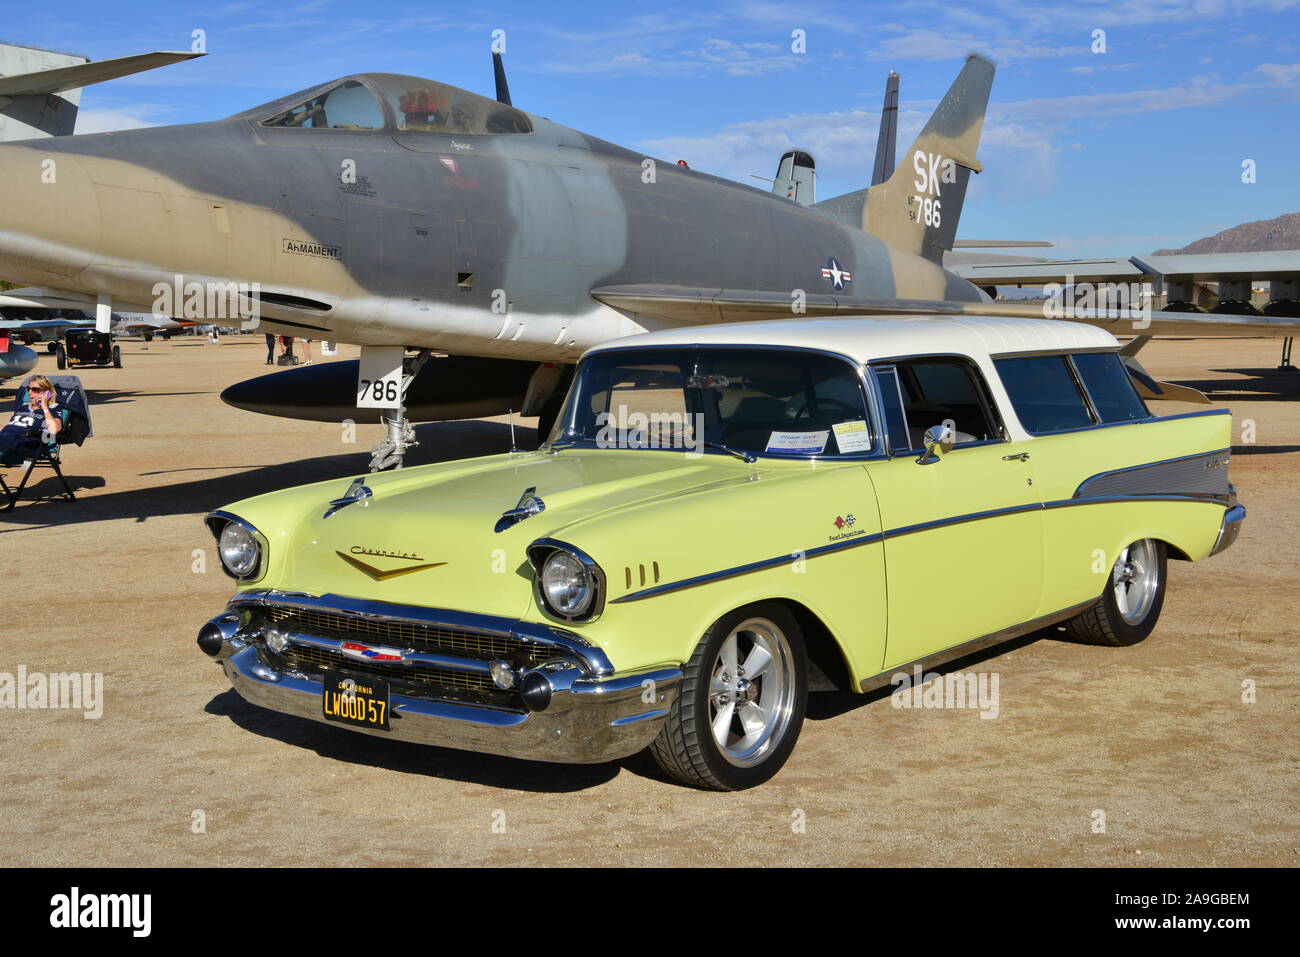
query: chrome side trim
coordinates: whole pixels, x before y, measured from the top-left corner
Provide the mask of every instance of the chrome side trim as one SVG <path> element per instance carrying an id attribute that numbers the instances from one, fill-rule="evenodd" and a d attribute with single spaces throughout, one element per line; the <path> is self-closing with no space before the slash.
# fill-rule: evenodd
<path id="1" fill-rule="evenodd" d="M 1221 507 L 1228 504 L 1217 496 L 1172 494 L 1126 494 L 1039 502 L 969 513 L 891 529 L 849 540 L 811 548 L 655 586 L 626 594 L 609 602 L 615 604 L 637 601 L 738 576 L 760 571 L 792 561 L 796 557 L 809 558 L 926 531 L 988 519 L 1030 512 L 1091 505 L 1136 502 L 1165 502 L 1215 505 Z"/>
<path id="2" fill-rule="evenodd" d="M 280 606 L 331 613 L 371 620 L 387 620 L 513 638 L 553 647 L 559 652 L 567 652 L 582 661 L 594 676 L 613 674 L 614 667 L 603 650 L 591 644 L 578 635 L 549 625 L 512 618 L 351 598 L 330 594 L 319 596 L 268 589 L 253 589 L 236 593 L 230 602 L 230 607 L 253 606 Z"/>
<path id="3" fill-rule="evenodd" d="M 893 676 L 901 672 L 906 673 L 916 666 L 927 667 L 936 667 L 994 645 L 1006 642 L 1068 619 L 1096 604 L 1098 600 L 1094 598 L 1071 606 L 1065 609 L 1024 622 L 895 666 L 862 680 L 859 687 L 862 692 L 867 692 L 889 685 Z"/>
<path id="4" fill-rule="evenodd" d="M 800 553 L 792 553 L 673 582 L 665 583 L 625 595 L 610 602 L 613 604 L 636 601 L 762 570 L 793 561 L 797 558 L 808 558 L 879 542 L 884 538 L 884 533 L 871 533 L 860 537 L 808 549 Z"/>
<path id="5" fill-rule="evenodd" d="M 1213 451 L 1182 456 L 1101 472 L 1087 478 L 1074 491 L 1074 498 L 1114 495 L 1178 494 L 1217 499 L 1226 503 L 1230 488 L 1228 477 L 1231 448 L 1222 448 Z"/>

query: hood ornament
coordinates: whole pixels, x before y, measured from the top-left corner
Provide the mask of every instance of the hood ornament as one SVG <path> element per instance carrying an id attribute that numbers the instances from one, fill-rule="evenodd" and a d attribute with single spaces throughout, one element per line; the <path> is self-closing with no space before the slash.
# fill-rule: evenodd
<path id="1" fill-rule="evenodd" d="M 356 478 L 350 485 L 344 496 L 333 500 L 329 503 L 329 507 L 324 513 L 322 518 L 328 518 L 337 511 L 348 506 L 372 497 L 373 493 L 371 489 L 366 486 L 362 478 Z"/>
<path id="2" fill-rule="evenodd" d="M 545 510 L 545 502 L 536 495 L 536 487 L 529 487 L 522 494 L 516 506 L 504 512 L 497 521 L 493 531 L 499 533 L 528 518 Z"/>

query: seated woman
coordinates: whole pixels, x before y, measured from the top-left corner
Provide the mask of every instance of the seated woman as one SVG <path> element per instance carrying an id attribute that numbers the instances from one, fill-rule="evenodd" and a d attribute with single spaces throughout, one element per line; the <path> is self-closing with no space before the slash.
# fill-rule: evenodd
<path id="1" fill-rule="evenodd" d="M 44 441 L 42 433 L 47 431 L 52 438 L 62 430 L 68 419 L 68 410 L 58 404 L 54 387 L 48 378 L 38 375 L 29 380 L 26 390 L 26 404 L 15 412 L 10 422 L 0 430 L 0 457 L 12 458 L 29 456 L 38 452 Z"/>

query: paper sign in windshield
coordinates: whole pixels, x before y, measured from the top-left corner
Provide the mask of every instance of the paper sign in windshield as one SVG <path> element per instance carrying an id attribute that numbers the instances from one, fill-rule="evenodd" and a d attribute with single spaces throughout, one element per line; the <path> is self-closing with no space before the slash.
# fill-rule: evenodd
<path id="1" fill-rule="evenodd" d="M 872 447 L 871 437 L 865 421 L 861 420 L 832 424 L 840 453 L 850 453 L 869 452 Z"/>
<path id="2" fill-rule="evenodd" d="M 829 430 L 810 432 L 791 432 L 775 431 L 771 433 L 765 451 L 803 454 L 821 454 L 825 449 L 826 443 L 830 434 Z"/>

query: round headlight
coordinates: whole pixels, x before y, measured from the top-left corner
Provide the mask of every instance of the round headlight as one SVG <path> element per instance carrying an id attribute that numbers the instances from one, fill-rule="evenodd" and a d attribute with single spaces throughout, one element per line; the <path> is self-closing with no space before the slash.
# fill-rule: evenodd
<path id="1" fill-rule="evenodd" d="M 575 617 L 584 613 L 591 605 L 594 595 L 594 589 L 590 575 L 578 559 L 566 552 L 557 550 L 548 557 L 543 567 L 541 579 L 543 593 L 552 610 L 566 617 Z"/>
<path id="2" fill-rule="evenodd" d="M 251 532 L 236 522 L 228 521 L 222 530 L 219 539 L 219 547 L 220 559 L 227 570 L 236 577 L 244 578 L 252 574 L 259 566 L 261 557 L 260 546 Z"/>

